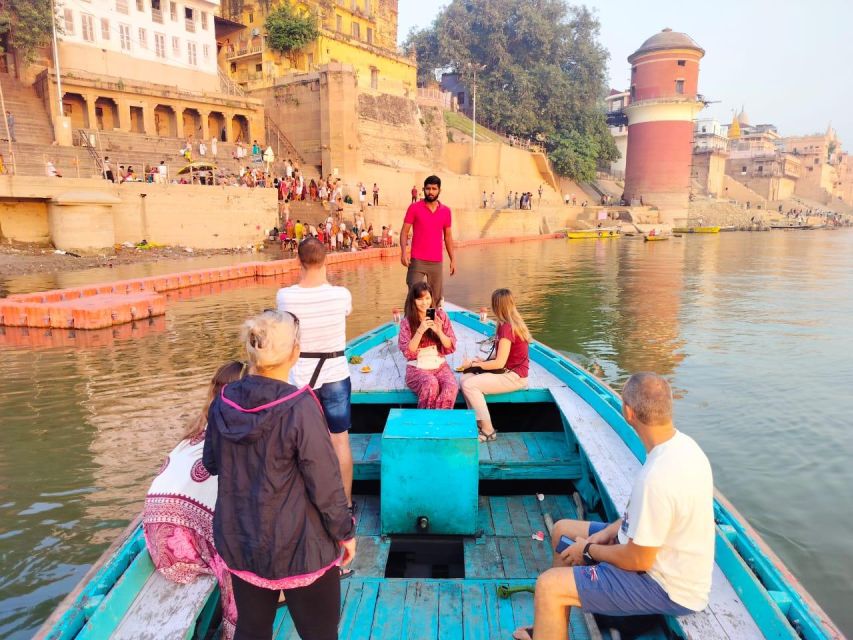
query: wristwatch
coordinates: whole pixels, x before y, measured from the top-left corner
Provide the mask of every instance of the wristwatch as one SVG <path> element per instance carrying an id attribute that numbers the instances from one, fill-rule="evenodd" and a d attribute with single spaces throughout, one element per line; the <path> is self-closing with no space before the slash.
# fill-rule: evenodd
<path id="1" fill-rule="evenodd" d="M 590 555 L 589 550 L 593 543 L 591 542 L 587 542 L 583 550 L 583 554 L 582 555 L 585 565 L 590 566 L 599 564 L 597 560 L 596 560 Z"/>

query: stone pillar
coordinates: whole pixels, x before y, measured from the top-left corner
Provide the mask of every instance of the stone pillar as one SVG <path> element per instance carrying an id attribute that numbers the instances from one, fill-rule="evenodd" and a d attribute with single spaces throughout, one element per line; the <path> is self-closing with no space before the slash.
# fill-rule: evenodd
<path id="1" fill-rule="evenodd" d="M 97 129 L 97 123 L 96 108 L 95 103 L 98 97 L 91 94 L 84 94 L 83 96 L 86 102 L 86 108 L 88 124 L 88 129 Z"/>
<path id="2" fill-rule="evenodd" d="M 119 198 L 108 194 L 96 192 L 68 192 L 55 197 L 48 202 L 48 223 L 51 241 L 56 248 L 81 254 L 93 254 L 114 253 L 115 236 L 112 206 L 121 202 Z"/>
<path id="3" fill-rule="evenodd" d="M 154 115 L 154 108 L 152 104 L 144 101 L 140 106 L 143 108 L 143 125 L 144 133 L 148 135 L 156 135 L 156 127 Z"/>
<path id="4" fill-rule="evenodd" d="M 120 99 L 117 101 L 119 117 L 119 129 L 124 132 L 131 132 L 131 126 L 130 103 L 125 99 Z"/>
<path id="5" fill-rule="evenodd" d="M 209 119 L 210 111 L 199 111 L 200 115 L 201 123 L 201 139 L 206 143 L 204 144 L 209 145 L 211 136 L 209 129 Z"/>
<path id="6" fill-rule="evenodd" d="M 339 176 L 357 176 L 359 151 L 357 117 L 357 113 L 353 105 L 358 105 L 358 91 L 355 76 L 351 68 L 337 63 L 332 63 L 323 67 L 320 73 L 320 138 L 323 176 L 332 173 L 337 169 Z"/>

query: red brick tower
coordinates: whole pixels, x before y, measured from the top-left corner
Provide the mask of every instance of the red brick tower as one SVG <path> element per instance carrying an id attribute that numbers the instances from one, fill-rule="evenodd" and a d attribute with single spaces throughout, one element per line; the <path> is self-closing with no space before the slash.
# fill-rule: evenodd
<path id="1" fill-rule="evenodd" d="M 655 205 L 661 210 L 661 222 L 672 222 L 673 218 L 686 216 L 690 187 L 690 172 L 694 118 L 704 105 L 697 97 L 699 62 L 705 51 L 686 34 L 674 32 L 667 28 L 645 41 L 640 48 L 628 57 L 631 69 L 630 103 L 625 109 L 628 120 L 628 134 L 624 197 L 629 200 L 642 198 L 643 203 Z"/>

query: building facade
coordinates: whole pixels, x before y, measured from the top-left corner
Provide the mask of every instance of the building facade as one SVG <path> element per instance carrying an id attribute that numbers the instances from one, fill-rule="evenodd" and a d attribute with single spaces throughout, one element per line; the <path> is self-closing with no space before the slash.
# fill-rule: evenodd
<path id="1" fill-rule="evenodd" d="M 268 45 L 264 24 L 268 15 L 279 3 L 226 0 L 220 10 L 223 17 L 243 27 L 220 40 L 220 64 L 232 80 L 248 91 L 272 87 L 278 78 L 316 72 L 326 64 L 350 64 L 355 72 L 359 89 L 403 96 L 416 96 L 416 60 L 399 53 L 397 47 L 397 0 L 339 0 L 335 2 L 323 2 L 319 0 L 300 0 L 293 5 L 300 11 L 316 16 L 319 29 L 318 38 L 298 52 L 283 54 L 272 50 Z"/>
<path id="2" fill-rule="evenodd" d="M 644 42 L 628 59 L 631 66 L 631 83 L 628 106 L 624 110 L 628 118 L 628 130 L 624 198 L 631 202 L 656 205 L 661 212 L 661 221 L 670 221 L 677 216 L 683 216 L 688 206 L 691 182 L 692 143 L 695 117 L 704 105 L 698 97 L 699 62 L 705 51 L 687 35 L 665 29 Z"/>
<path id="3" fill-rule="evenodd" d="M 850 200 L 849 185 L 844 184 L 848 174 L 849 158 L 842 148 L 842 143 L 830 125 L 824 133 L 786 137 L 781 140 L 781 144 L 787 152 L 798 158 L 802 163 L 802 171 L 797 190 L 797 195 L 827 204 L 837 199 L 846 200 L 848 204 L 853 204 Z"/>

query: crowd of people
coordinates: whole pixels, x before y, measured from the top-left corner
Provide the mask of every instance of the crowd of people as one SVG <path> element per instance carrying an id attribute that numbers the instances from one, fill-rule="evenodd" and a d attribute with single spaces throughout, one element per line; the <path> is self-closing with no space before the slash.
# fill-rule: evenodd
<path id="1" fill-rule="evenodd" d="M 341 580 L 348 577 L 356 551 L 355 523 L 359 512 L 352 496 L 353 460 L 349 439 L 352 388 L 346 356 L 346 320 L 354 308 L 351 292 L 328 281 L 325 266 L 328 245 L 311 235 L 298 243 L 299 283 L 278 290 L 274 307 L 247 318 L 239 335 L 245 360 L 226 362 L 214 375 L 204 404 L 150 486 L 143 517 L 146 542 L 156 569 L 167 578 L 185 584 L 200 574 L 214 575 L 220 584 L 225 640 L 272 638 L 276 608 L 285 604 L 301 639 L 330 640 L 339 636 Z M 689 614 L 707 606 L 714 550 L 713 491 L 710 464 L 695 442 L 672 426 L 672 391 L 662 377 L 647 372 L 630 377 L 623 390 L 623 413 L 649 452 L 623 518 L 607 524 L 562 520 L 553 527 L 554 567 L 538 577 L 532 627 L 520 627 L 513 636 L 521 640 L 566 638 L 567 607 L 575 606 L 606 615 Z M 408 207 L 401 230 L 400 259 L 406 270 L 407 291 L 397 344 L 407 364 L 404 382 L 416 393 L 418 408 L 453 409 L 459 389 L 475 415 L 481 443 L 498 439 L 486 400 L 488 395 L 524 389 L 528 385 L 530 332 L 509 289 L 499 288 L 491 295 L 491 309 L 497 321 L 491 353 L 485 358 L 467 359 L 455 374 L 445 359 L 458 346 L 453 325 L 443 307 L 444 252 L 448 255 L 450 276 L 456 273 L 450 209 L 440 202 L 441 180 L 433 175 L 424 182 L 423 197 Z"/>

